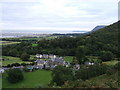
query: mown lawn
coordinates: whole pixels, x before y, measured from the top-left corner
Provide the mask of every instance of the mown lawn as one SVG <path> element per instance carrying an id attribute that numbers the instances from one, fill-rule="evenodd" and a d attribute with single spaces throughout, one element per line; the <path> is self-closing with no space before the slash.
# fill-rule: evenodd
<path id="1" fill-rule="evenodd" d="M 9 64 L 17 63 L 21 63 L 19 64 L 24 63 L 30 63 L 32 62 L 22 61 L 20 58 L 16 57 L 7 56 L 3 56 L 1 57 L 5 60 L 3 62 L 2 60 L 2 65 L 5 66 Z"/>
<path id="2" fill-rule="evenodd" d="M 41 70 L 36 70 L 38 71 L 29 72 L 25 72 L 24 74 L 24 78 L 26 78 L 22 81 L 18 83 L 14 84 L 9 83 L 5 78 L 4 76 L 2 83 L 3 83 L 3 88 L 27 88 L 42 87 L 46 87 L 50 82 L 52 78 L 51 75 L 52 72 L 51 71 Z"/>
<path id="3" fill-rule="evenodd" d="M 72 62 L 73 60 L 73 56 L 65 56 L 64 59 L 65 61 Z"/>

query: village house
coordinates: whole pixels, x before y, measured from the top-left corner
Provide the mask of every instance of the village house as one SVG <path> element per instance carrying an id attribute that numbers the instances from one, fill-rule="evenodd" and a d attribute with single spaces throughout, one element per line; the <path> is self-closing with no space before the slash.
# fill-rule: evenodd
<path id="1" fill-rule="evenodd" d="M 44 55 L 40 54 L 36 54 L 36 58 L 40 58 L 43 59 L 41 58 L 48 59 L 48 58 L 53 59 L 51 58 L 55 59 L 57 56 L 52 54 L 48 55 L 49 54 L 42 54 Z"/>
<path id="2" fill-rule="evenodd" d="M 63 58 L 58 58 L 60 57 L 56 58 L 55 57 L 54 61 L 53 61 L 55 65 L 60 65 L 64 66 L 65 62 Z"/>
<path id="3" fill-rule="evenodd" d="M 48 59 L 49 57 L 49 55 L 47 54 L 43 54 L 43 57 L 42 58 Z"/>
<path id="4" fill-rule="evenodd" d="M 18 67 L 14 66 L 13 65 L 12 69 L 18 68 L 22 70 L 23 70 L 24 67 L 22 66 L 16 66 Z"/>
<path id="5" fill-rule="evenodd" d="M 88 65 L 94 65 L 94 63 L 92 62 L 87 61 L 83 64 Z"/>
<path id="6" fill-rule="evenodd" d="M 38 59 L 34 62 L 36 62 L 36 65 L 33 67 L 40 69 L 44 69 L 42 68 L 47 69 L 52 69 L 59 65 L 65 66 L 68 67 L 70 66 L 70 63 L 69 62 L 65 62 L 63 58 L 64 57 L 57 57 L 53 55 L 49 55 L 51 56 L 49 60 L 45 61 L 47 60 Z M 43 56 L 44 56 L 44 55 L 43 54 Z M 46 56 L 46 58 L 47 58 L 47 57 Z"/>
<path id="7" fill-rule="evenodd" d="M 74 70 L 79 70 L 80 69 L 80 65 L 79 64 L 75 64 L 73 67 Z"/>
<path id="8" fill-rule="evenodd" d="M 4 73 L 6 71 L 2 68 L 0 68 L 0 73 Z"/>
<path id="9" fill-rule="evenodd" d="M 36 69 L 43 69 L 43 66 L 39 65 L 34 65 L 33 68 Z"/>
<path id="10" fill-rule="evenodd" d="M 71 66 L 70 65 L 70 63 L 69 62 L 65 62 L 64 66 L 67 67 Z"/>
<path id="11" fill-rule="evenodd" d="M 46 61 L 41 59 L 37 59 L 36 61 L 38 66 L 44 66 L 46 63 Z"/>
<path id="12" fill-rule="evenodd" d="M 56 58 L 56 55 L 54 55 L 50 54 L 49 57 L 49 58 L 54 59 Z"/>
<path id="13" fill-rule="evenodd" d="M 36 54 L 36 58 L 42 58 L 42 54 Z"/>

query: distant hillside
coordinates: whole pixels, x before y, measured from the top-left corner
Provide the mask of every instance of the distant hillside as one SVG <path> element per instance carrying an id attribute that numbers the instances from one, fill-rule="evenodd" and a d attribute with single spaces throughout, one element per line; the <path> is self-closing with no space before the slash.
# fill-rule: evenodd
<path id="1" fill-rule="evenodd" d="M 91 33 L 92 36 L 96 37 L 101 41 L 105 43 L 110 43 L 117 44 L 118 42 L 118 24 L 120 24 L 120 20 L 119 22 L 117 22 L 108 26 L 105 27 L 96 31 Z"/>
<path id="2" fill-rule="evenodd" d="M 103 50 L 108 51 L 110 51 L 117 55 L 119 53 L 118 48 L 119 47 L 118 44 L 119 46 L 118 41 L 118 32 L 119 28 L 118 30 L 118 24 L 120 24 L 120 20 L 119 22 L 117 22 L 108 26 L 105 27 L 89 34 L 87 35 L 91 37 L 88 39 L 91 39 L 91 45 L 93 50 L 95 49 L 96 51 L 94 51 L 96 53 L 98 49 L 99 52 L 100 51 L 102 50 L 103 52 Z M 94 48 L 95 46 L 96 48 L 96 49 Z"/>
<path id="3" fill-rule="evenodd" d="M 93 30 L 86 32 L 83 33 L 84 35 L 89 34 L 98 30 L 102 29 L 106 27 L 105 25 L 99 25 L 101 26 L 96 26 Z"/>
<path id="4" fill-rule="evenodd" d="M 91 31 L 96 31 L 105 27 L 107 26 L 103 25 L 99 25 L 101 26 L 97 26 Z"/>

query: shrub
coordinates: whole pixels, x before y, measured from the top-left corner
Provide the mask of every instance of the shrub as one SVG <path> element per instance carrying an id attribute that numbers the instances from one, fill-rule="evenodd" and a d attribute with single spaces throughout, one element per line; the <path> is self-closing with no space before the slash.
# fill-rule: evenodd
<path id="1" fill-rule="evenodd" d="M 111 75 L 115 73 L 117 71 L 113 68 L 115 67 L 108 67 L 106 73 L 107 75 Z"/>
<path id="2" fill-rule="evenodd" d="M 22 66 L 26 66 L 28 64 L 24 63 L 21 63 Z"/>

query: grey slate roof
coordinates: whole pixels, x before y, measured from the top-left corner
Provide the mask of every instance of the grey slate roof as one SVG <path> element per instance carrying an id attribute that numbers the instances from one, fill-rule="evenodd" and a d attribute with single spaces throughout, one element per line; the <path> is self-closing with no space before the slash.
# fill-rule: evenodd
<path id="1" fill-rule="evenodd" d="M 41 60 L 37 59 L 36 62 L 42 64 L 44 64 L 45 61 L 40 59 Z"/>

